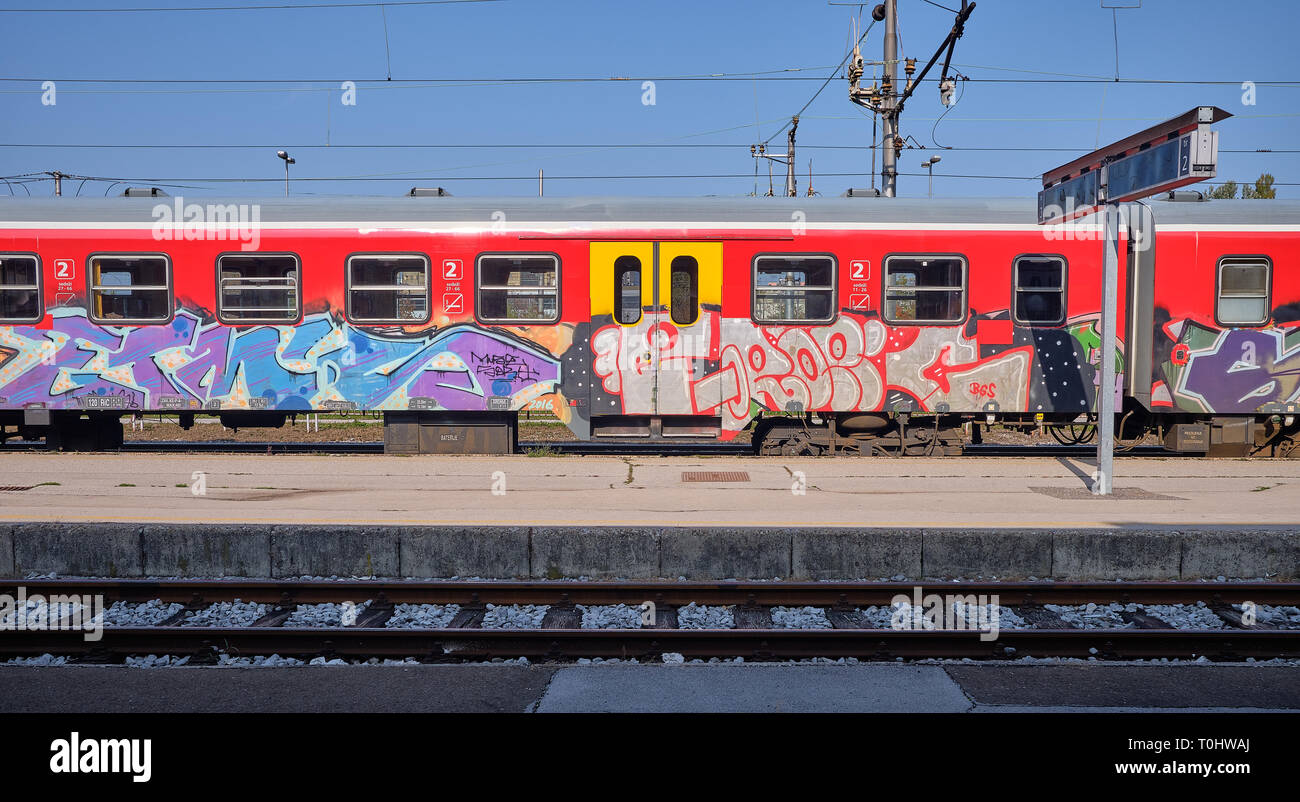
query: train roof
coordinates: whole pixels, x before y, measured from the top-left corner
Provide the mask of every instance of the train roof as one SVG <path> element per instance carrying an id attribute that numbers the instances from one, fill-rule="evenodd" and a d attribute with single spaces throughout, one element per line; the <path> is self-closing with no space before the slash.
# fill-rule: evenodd
<path id="1" fill-rule="evenodd" d="M 408 223 L 417 227 L 421 222 L 486 223 L 502 218 L 510 225 L 528 222 L 545 223 L 769 223 L 785 227 L 801 211 L 809 223 L 939 224 L 1034 225 L 1037 220 L 1036 198 L 986 199 L 929 199 L 869 197 L 757 198 L 495 197 L 412 197 L 228 198 L 162 196 L 97 198 L 0 198 L 0 227 L 13 228 L 50 223 L 65 227 L 71 224 L 153 224 L 157 219 L 156 207 L 195 203 L 203 205 L 256 204 L 261 225 L 305 223 Z M 1240 200 L 1172 201 L 1161 198 L 1149 202 L 1158 223 L 1189 225 L 1300 225 L 1300 200 Z"/>

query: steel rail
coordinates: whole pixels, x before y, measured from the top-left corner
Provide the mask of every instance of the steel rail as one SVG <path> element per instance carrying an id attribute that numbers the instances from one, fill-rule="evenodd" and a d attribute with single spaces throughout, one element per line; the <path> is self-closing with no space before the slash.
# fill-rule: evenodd
<path id="1" fill-rule="evenodd" d="M 853 607 L 889 605 L 899 594 L 911 598 L 918 587 L 922 595 L 961 596 L 996 596 L 1002 606 L 1057 604 L 1118 603 L 1160 604 L 1191 603 L 1235 604 L 1250 601 L 1257 604 L 1300 605 L 1300 582 L 990 582 L 986 581 L 936 582 L 677 581 L 449 580 L 143 579 L 52 579 L 0 580 L 0 593 L 16 596 L 20 587 L 28 595 L 103 595 L 106 603 L 156 600 L 192 604 L 235 600 L 286 605 L 377 599 L 387 603 L 457 604 L 471 607 L 487 604 L 588 605 L 639 604 L 648 600 L 658 605 L 680 606 L 688 603 L 755 607 L 810 606 L 845 609 Z"/>
<path id="2" fill-rule="evenodd" d="M 344 454 L 384 454 L 384 443 L 372 441 L 362 442 L 340 441 L 323 442 L 237 441 L 127 441 L 116 451 L 128 453 Z M 560 455 L 753 456 L 750 444 L 707 442 L 655 442 L 637 441 L 625 442 L 568 440 L 564 441 L 522 441 L 517 444 L 516 454 L 526 454 L 532 451 L 553 451 Z M 1036 445 L 984 445 L 965 445 L 963 456 L 948 459 L 972 457 L 1046 457 L 1087 458 L 1095 454 L 1095 447 L 1086 446 Z M 1159 446 L 1139 446 L 1130 451 L 1117 453 L 1116 457 L 1182 457 L 1204 459 L 1198 455 L 1179 454 Z M 0 444 L 0 451 L 46 451 L 44 442 L 11 441 Z M 791 457 L 772 455 L 767 458 L 787 459 Z M 855 460 L 858 455 L 844 457 Z M 887 457 L 872 457 L 876 459 L 891 459 Z"/>
<path id="3" fill-rule="evenodd" d="M 100 641 L 87 641 L 80 630 L 6 632 L 0 640 L 0 653 L 7 655 L 67 654 L 98 661 L 140 654 L 192 655 L 199 662 L 215 662 L 217 654 L 346 657 L 411 657 L 434 662 L 516 657 L 550 659 L 594 657 L 655 658 L 672 651 L 687 657 L 739 656 L 751 661 L 819 657 L 851 657 L 863 660 L 893 660 L 900 657 L 1003 659 L 1028 656 L 1112 659 L 1193 658 L 1244 659 L 1300 658 L 1300 630 L 1001 630 L 993 640 L 982 640 L 979 630 L 900 631 L 888 629 L 739 629 L 717 630 L 650 629 L 432 629 L 243 627 L 239 628 L 149 627 L 106 629 Z"/>

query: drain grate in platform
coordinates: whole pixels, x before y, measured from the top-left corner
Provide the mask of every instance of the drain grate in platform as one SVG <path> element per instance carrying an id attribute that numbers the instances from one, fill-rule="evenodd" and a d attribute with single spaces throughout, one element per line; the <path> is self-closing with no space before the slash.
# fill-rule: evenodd
<path id="1" fill-rule="evenodd" d="M 26 491 L 31 489 L 35 486 L 0 486 L 0 492 L 11 492 Z"/>
<path id="2" fill-rule="evenodd" d="M 747 472 L 743 471 L 684 471 L 681 481 L 686 482 L 749 482 L 750 478 Z"/>
<path id="3" fill-rule="evenodd" d="M 1155 500 L 1162 501 L 1185 500 L 1184 498 L 1157 493 L 1138 488 L 1114 488 L 1110 496 L 1102 497 L 1093 495 L 1089 488 L 1077 487 L 1029 487 L 1033 492 L 1064 500 L 1082 499 L 1105 498 L 1116 500 Z"/>

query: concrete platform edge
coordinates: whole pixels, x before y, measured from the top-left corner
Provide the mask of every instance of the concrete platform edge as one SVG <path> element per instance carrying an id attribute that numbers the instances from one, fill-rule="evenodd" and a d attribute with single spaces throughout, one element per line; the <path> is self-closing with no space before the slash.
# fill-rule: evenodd
<path id="1" fill-rule="evenodd" d="M 272 577 L 321 576 L 534 578 L 603 578 L 774 579 L 804 580 L 906 578 L 1029 578 L 1065 580 L 1190 580 L 1218 578 L 1290 580 L 1300 578 L 1300 527 L 1154 527 L 1067 529 L 848 528 L 500 526 L 360 526 L 237 524 L 144 525 L 117 523 L 31 523 L 0 527 L 0 576 L 47 574 L 123 577 L 164 576 L 227 576 Z"/>

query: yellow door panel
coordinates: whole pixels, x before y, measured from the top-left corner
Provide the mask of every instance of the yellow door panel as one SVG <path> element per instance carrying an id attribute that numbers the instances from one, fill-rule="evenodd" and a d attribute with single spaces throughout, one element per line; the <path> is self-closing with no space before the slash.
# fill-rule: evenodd
<path id="1" fill-rule="evenodd" d="M 662 242 L 660 246 L 659 262 L 660 266 L 658 280 L 661 305 L 671 309 L 672 297 L 672 277 L 674 260 L 682 256 L 694 258 L 697 271 L 698 305 L 721 305 L 722 260 L 723 246 L 721 242 Z"/>
<path id="2" fill-rule="evenodd" d="M 641 304 L 643 308 L 653 305 L 653 244 L 649 242 L 592 242 L 590 246 L 590 276 L 591 316 L 612 315 L 617 321 L 618 297 L 615 281 L 615 265 L 620 258 L 627 256 L 637 259 L 640 265 Z"/>

